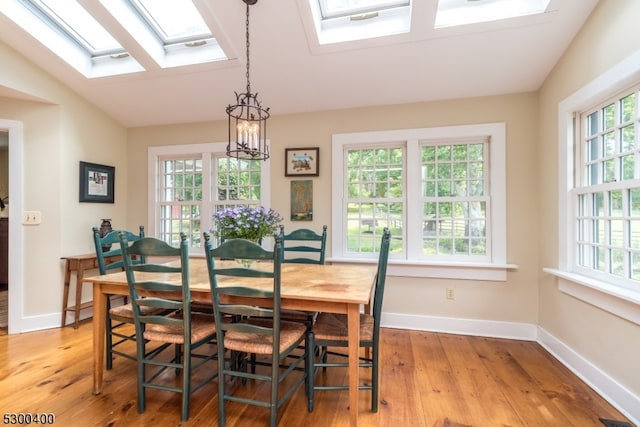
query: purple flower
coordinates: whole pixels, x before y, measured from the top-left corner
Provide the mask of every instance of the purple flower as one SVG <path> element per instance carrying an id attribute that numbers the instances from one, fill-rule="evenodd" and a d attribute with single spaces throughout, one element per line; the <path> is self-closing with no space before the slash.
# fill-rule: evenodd
<path id="1" fill-rule="evenodd" d="M 226 239 L 237 238 L 243 238 L 253 240 L 258 240 L 270 235 L 277 234 L 279 225 L 283 219 L 279 213 L 272 209 L 267 209 L 262 206 L 255 206 L 239 205 L 232 207 L 226 207 L 215 212 L 212 216 L 214 224 L 214 234 L 219 237 Z"/>

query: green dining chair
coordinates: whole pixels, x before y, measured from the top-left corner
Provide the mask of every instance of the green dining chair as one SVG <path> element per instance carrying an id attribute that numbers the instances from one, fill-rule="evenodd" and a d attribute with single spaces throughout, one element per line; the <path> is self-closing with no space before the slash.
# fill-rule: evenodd
<path id="1" fill-rule="evenodd" d="M 120 350 L 127 343 L 135 342 L 137 336 L 132 332 L 133 318 L 133 311 L 131 305 L 127 303 L 112 306 L 111 296 L 107 300 L 106 335 L 106 369 L 112 369 L 114 355 L 123 357 L 127 359 L 136 360 L 135 352 L 131 351 Z M 93 237 L 99 272 L 102 275 L 123 270 L 124 266 L 120 247 L 119 232 L 125 233 L 129 242 L 133 242 L 144 237 L 144 226 L 140 225 L 138 234 L 125 230 L 118 230 L 112 231 L 101 237 L 99 227 L 92 227 Z M 143 258 L 132 262 L 144 262 Z"/>
<path id="2" fill-rule="evenodd" d="M 189 278 L 189 250 L 186 235 L 181 232 L 179 248 L 174 247 L 159 239 L 146 237 L 129 244 L 126 233 L 119 233 L 130 298 L 133 309 L 137 341 L 137 361 L 138 413 L 145 412 L 147 388 L 177 392 L 182 394 L 181 417 L 183 421 L 188 420 L 190 395 L 201 387 L 217 377 L 216 363 L 217 351 L 208 345 L 215 345 L 216 327 L 212 314 L 192 312 Z M 182 378 L 177 382 L 163 374 L 171 369 Z M 147 259 L 146 263 L 136 264 L 131 261 L 133 256 Z M 157 260 L 174 260 L 175 264 L 158 264 L 150 261 Z M 195 384 L 190 383 L 196 370 L 201 371 Z M 163 313 L 145 314 L 147 309 L 160 309 Z M 157 345 L 149 350 L 148 345 Z M 173 357 L 170 356 L 173 347 Z"/>
<path id="3" fill-rule="evenodd" d="M 300 228 L 286 234 L 284 230 L 284 226 L 280 225 L 280 234 L 282 238 L 283 263 L 314 264 L 325 264 L 325 259 L 327 232 L 327 226 L 323 225 L 320 235 L 311 229 L 304 228 Z M 293 310 L 282 310 L 282 320 L 296 321 L 305 323 L 309 329 L 310 328 L 318 314 L 317 312 L 305 312 Z"/>
<path id="4" fill-rule="evenodd" d="M 326 313 L 322 312 L 318 316 L 308 335 L 307 342 L 307 362 L 308 378 L 307 385 L 308 411 L 312 412 L 314 408 L 314 392 L 320 390 L 348 390 L 348 385 L 326 384 L 325 379 L 317 379 L 318 373 L 318 368 L 322 367 L 323 375 L 327 368 L 341 367 L 348 370 L 347 354 L 329 351 L 329 347 L 348 347 L 348 335 L 347 316 L 343 314 Z M 360 347 L 367 349 L 366 357 L 360 358 L 360 367 L 371 368 L 371 383 L 359 385 L 359 390 L 371 390 L 371 412 L 377 412 L 378 408 L 379 382 L 379 360 L 380 322 L 390 242 L 390 235 L 389 228 L 384 228 L 382 236 L 375 279 L 372 313 L 360 314 Z M 317 358 L 316 346 L 320 350 Z M 328 356 L 333 356 L 330 361 Z"/>
<path id="5" fill-rule="evenodd" d="M 218 422 L 221 427 L 226 425 L 226 402 L 237 402 L 269 408 L 269 426 L 277 426 L 278 409 L 306 379 L 305 361 L 306 355 L 305 347 L 299 347 L 305 342 L 306 328 L 302 323 L 281 321 L 280 315 L 281 257 L 281 236 L 275 236 L 274 251 L 267 251 L 255 243 L 244 239 L 229 239 L 214 249 L 209 234 L 204 232 L 205 250 L 217 329 L 219 386 L 218 391 Z M 242 395 L 233 391 L 250 380 L 268 382 L 269 397 Z M 247 372 L 247 359 L 252 353 L 271 359 L 269 366 L 256 372 Z M 218 261 L 225 259 L 251 259 L 257 261 L 250 269 L 239 264 L 229 266 L 230 261 Z M 293 355 L 298 356 L 287 365 L 281 365 L 282 360 Z M 224 359 L 227 351 L 232 357 Z M 291 381 L 284 379 L 292 375 Z M 230 318 L 234 321 L 224 321 Z"/>
<path id="6" fill-rule="evenodd" d="M 327 226 L 324 225 L 320 234 L 310 229 L 304 228 L 297 229 L 287 234 L 284 233 L 284 226 L 280 226 L 280 232 L 283 237 L 283 243 L 282 243 L 284 254 L 283 263 L 325 264 L 325 259 L 327 232 Z"/>

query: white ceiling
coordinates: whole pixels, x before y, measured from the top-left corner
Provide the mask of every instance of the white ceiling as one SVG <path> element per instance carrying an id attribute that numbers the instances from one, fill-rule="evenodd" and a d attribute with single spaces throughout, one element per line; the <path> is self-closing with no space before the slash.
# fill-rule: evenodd
<path id="1" fill-rule="evenodd" d="M 381 39 L 330 46 L 317 46 L 307 0 L 261 0 L 251 8 L 250 68 L 251 88 L 274 115 L 323 110 L 404 103 L 533 91 L 537 90 L 599 0 L 551 0 L 546 14 L 452 28 L 433 30 L 437 0 L 413 0 L 412 33 Z M 193 0 L 206 8 L 205 20 L 212 28 L 230 61 L 172 69 L 157 69 L 135 74 L 88 80 L 0 13 L 0 39 L 73 89 L 127 127 L 217 120 L 226 118 L 225 107 L 235 101 L 234 92 L 245 92 L 245 3 L 241 0 Z M 0 96 L 31 97 L 0 85 Z"/>

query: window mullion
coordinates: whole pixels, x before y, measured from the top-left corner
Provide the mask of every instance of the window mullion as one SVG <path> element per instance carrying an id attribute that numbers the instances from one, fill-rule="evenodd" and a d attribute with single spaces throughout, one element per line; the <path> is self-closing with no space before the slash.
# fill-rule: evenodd
<path id="1" fill-rule="evenodd" d="M 201 183 L 202 199 L 200 202 L 201 206 L 201 213 L 200 224 L 202 230 L 212 230 L 212 215 L 214 203 L 213 202 L 213 193 L 215 184 L 214 179 L 217 175 L 215 174 L 214 157 L 212 152 L 203 152 L 202 159 L 202 185 Z"/>
<path id="2" fill-rule="evenodd" d="M 404 182 L 404 187 L 406 190 L 404 199 L 407 225 L 403 230 L 404 235 L 403 237 L 406 244 L 406 257 L 409 259 L 417 259 L 421 257 L 423 244 L 422 239 L 422 235 L 423 206 L 424 200 L 421 188 L 421 160 L 420 145 L 418 140 L 413 139 L 406 142 L 406 155 L 404 159 L 404 169 L 407 173 L 403 176 Z"/>

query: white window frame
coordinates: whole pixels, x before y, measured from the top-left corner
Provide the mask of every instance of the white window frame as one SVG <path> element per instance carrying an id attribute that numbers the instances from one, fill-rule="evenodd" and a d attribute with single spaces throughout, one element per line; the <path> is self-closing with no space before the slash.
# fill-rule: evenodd
<path id="1" fill-rule="evenodd" d="M 160 220 L 157 208 L 158 204 L 160 170 L 158 170 L 159 160 L 164 158 L 177 157 L 188 155 L 202 155 L 203 165 L 202 169 L 203 177 L 201 217 L 201 230 L 209 230 L 213 228 L 212 216 L 214 207 L 218 202 L 212 193 L 214 189 L 213 181 L 206 182 L 205 177 L 215 178 L 211 169 L 213 156 L 226 153 L 227 142 L 213 143 L 161 146 L 148 147 L 148 205 L 147 210 L 148 214 L 146 235 L 151 236 L 159 235 Z M 260 203 L 267 208 L 271 207 L 271 199 L 270 162 L 266 161 L 261 166 L 261 196 Z M 189 252 L 193 255 L 204 255 L 204 247 L 191 247 Z M 269 240 L 262 243 L 268 246 Z M 267 139 L 267 144 L 271 143 Z"/>
<path id="2" fill-rule="evenodd" d="M 555 275 L 560 278 L 559 283 L 560 291 L 640 325 L 640 291 L 579 273 L 576 267 L 576 238 L 575 215 L 577 207 L 572 196 L 574 186 L 575 144 L 579 137 L 579 129 L 574 124 L 576 112 L 584 111 L 640 81 L 640 51 L 637 51 L 562 101 L 558 106 L 558 139 L 559 143 L 558 168 L 559 172 L 558 205 L 558 268 L 544 268 L 545 272 Z"/>
<path id="3" fill-rule="evenodd" d="M 343 192 L 345 175 L 344 166 L 345 147 L 361 144 L 379 144 L 388 142 L 407 141 L 407 145 L 419 146 L 419 141 L 441 139 L 460 139 L 480 137 L 488 137 L 490 146 L 489 151 L 490 179 L 491 219 L 492 226 L 487 237 L 491 259 L 486 262 L 471 262 L 463 257 L 459 260 L 436 261 L 421 259 L 398 259 L 389 257 L 389 274 L 397 276 L 486 280 L 493 281 L 506 281 L 507 270 L 517 267 L 507 263 L 506 231 L 506 124 L 502 122 L 481 124 L 353 133 L 334 134 L 332 138 L 332 186 L 333 190 L 332 219 L 332 252 L 329 260 L 333 262 L 375 262 L 375 259 L 350 258 L 344 253 L 346 230 L 344 230 L 343 211 L 344 196 Z M 420 180 L 420 155 L 410 155 L 406 161 L 415 163 L 407 165 L 406 197 L 409 201 L 419 199 L 411 183 Z M 408 220 L 414 223 L 422 220 L 409 209 L 406 213 Z M 416 246 L 411 241 L 411 236 L 407 236 L 407 248 Z"/>

